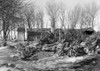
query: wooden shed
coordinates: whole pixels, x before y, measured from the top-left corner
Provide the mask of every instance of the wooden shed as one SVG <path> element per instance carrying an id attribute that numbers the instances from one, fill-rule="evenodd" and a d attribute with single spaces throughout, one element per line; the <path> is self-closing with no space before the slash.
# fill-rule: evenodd
<path id="1" fill-rule="evenodd" d="M 33 29 L 27 29 L 27 40 L 30 41 L 37 40 L 44 37 L 49 33 L 51 29 L 47 28 L 37 28 L 39 29 L 35 28 Z"/>
<path id="2" fill-rule="evenodd" d="M 24 41 L 25 39 L 25 28 L 21 27 L 20 26 L 17 30 L 18 36 L 17 37 L 18 41 Z"/>

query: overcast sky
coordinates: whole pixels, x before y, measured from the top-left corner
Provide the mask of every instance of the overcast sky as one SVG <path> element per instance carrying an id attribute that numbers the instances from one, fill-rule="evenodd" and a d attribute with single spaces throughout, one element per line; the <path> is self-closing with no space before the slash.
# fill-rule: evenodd
<path id="1" fill-rule="evenodd" d="M 76 5 L 76 4 L 80 4 L 83 5 L 87 3 L 94 2 L 98 3 L 99 4 L 100 4 L 100 0 L 28 0 L 26 1 L 33 2 L 35 1 L 37 4 L 38 5 L 43 7 L 46 3 L 47 2 L 49 1 L 62 2 L 69 8 L 70 8 Z"/>
<path id="2" fill-rule="evenodd" d="M 25 0 L 31 3 L 35 1 L 36 5 L 42 7 L 40 8 L 44 8 L 45 10 L 46 3 L 52 1 L 59 2 L 63 2 L 65 5 L 67 9 L 72 9 L 75 5 L 79 4 L 83 6 L 86 4 L 90 3 L 95 2 L 99 5 L 100 5 L 100 0 Z M 97 19 L 96 22 L 96 29 L 95 27 L 96 31 L 99 27 L 100 29 L 100 26 L 98 26 L 100 23 L 99 19 L 100 21 L 99 16 L 100 17 L 98 14 L 99 17 L 96 18 Z M 45 23 L 47 23 L 47 19 L 46 21 L 47 17 L 45 17 Z"/>

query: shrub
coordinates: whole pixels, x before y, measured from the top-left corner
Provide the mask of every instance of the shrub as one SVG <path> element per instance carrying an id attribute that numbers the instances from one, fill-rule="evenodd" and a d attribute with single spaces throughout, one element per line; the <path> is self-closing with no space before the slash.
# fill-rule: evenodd
<path id="1" fill-rule="evenodd" d="M 20 54 L 20 58 L 23 60 L 27 61 L 28 60 L 32 60 L 30 58 L 34 56 L 38 50 L 34 47 L 28 45 L 26 46 L 20 46 L 22 47 L 18 49 L 18 50 Z M 21 43 L 21 45 L 22 45 L 22 44 Z M 23 45 L 24 45 L 24 44 L 23 43 Z"/>

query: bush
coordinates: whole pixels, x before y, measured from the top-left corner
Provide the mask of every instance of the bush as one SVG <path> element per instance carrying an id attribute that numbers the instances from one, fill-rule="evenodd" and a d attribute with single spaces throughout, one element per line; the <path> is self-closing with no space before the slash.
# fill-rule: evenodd
<path id="1" fill-rule="evenodd" d="M 34 47 L 27 45 L 28 46 L 24 46 L 24 44 L 20 44 L 22 45 L 18 50 L 20 54 L 20 57 L 21 59 L 26 61 L 31 60 L 30 58 L 34 56 L 38 50 Z"/>
<path id="2" fill-rule="evenodd" d="M 58 38 L 54 36 L 56 35 L 53 33 L 51 33 L 49 34 L 45 37 L 41 39 L 40 38 L 39 44 L 42 45 L 47 44 L 51 44 L 58 41 Z"/>

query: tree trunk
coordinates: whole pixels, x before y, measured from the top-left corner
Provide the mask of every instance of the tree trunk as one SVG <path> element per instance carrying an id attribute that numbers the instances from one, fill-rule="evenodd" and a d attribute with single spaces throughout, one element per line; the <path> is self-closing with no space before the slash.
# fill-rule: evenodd
<path id="1" fill-rule="evenodd" d="M 51 23 L 52 30 L 51 31 L 53 34 L 56 28 L 56 23 L 54 19 L 53 19 Z"/>
<path id="2" fill-rule="evenodd" d="M 2 25 L 3 31 L 3 46 L 6 46 L 7 45 L 6 40 L 7 42 L 6 30 L 6 23 L 3 19 L 3 27 Z"/>
<path id="3" fill-rule="evenodd" d="M 12 30 L 10 31 L 11 33 L 11 41 L 12 39 Z"/>
<path id="4" fill-rule="evenodd" d="M 24 33 L 24 42 L 26 40 L 25 36 L 26 30 Z"/>
<path id="5" fill-rule="evenodd" d="M 31 27 L 30 21 L 27 17 L 28 28 L 30 29 Z"/>
<path id="6" fill-rule="evenodd" d="M 14 29 L 14 41 L 16 38 L 16 29 Z"/>
<path id="7" fill-rule="evenodd" d="M 92 20 L 92 29 L 94 29 L 94 24 Z"/>
<path id="8" fill-rule="evenodd" d="M 41 28 L 45 27 L 44 26 L 43 20 L 41 20 Z"/>

